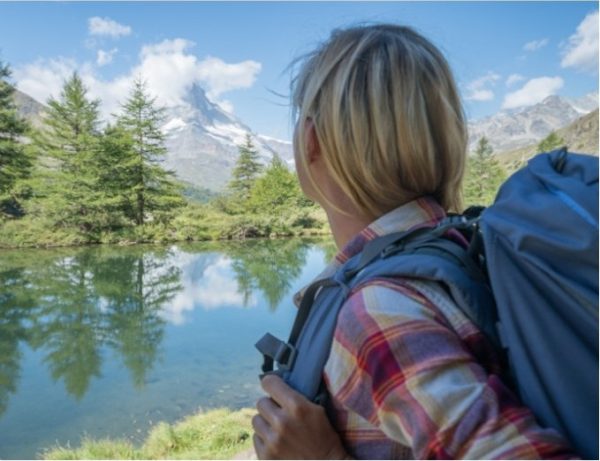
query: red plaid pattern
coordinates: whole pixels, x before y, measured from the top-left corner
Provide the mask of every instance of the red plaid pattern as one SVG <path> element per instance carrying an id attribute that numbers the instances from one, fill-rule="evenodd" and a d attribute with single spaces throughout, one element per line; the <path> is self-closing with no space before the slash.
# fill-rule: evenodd
<path id="1" fill-rule="evenodd" d="M 440 459 L 462 458 L 477 459 L 542 459 L 575 457 L 561 437 L 555 431 L 538 426 L 529 410 L 521 405 L 498 377 L 499 364 L 495 353 L 479 331 L 453 303 L 442 287 L 434 282 L 410 279 L 378 279 L 364 285 L 350 295 L 339 315 L 330 356 L 325 368 L 324 377 L 331 396 L 330 415 L 350 454 L 361 459 L 433 458 Z M 446 216 L 434 199 L 422 198 L 409 203 L 381 217 L 355 237 L 336 257 L 320 277 L 331 275 L 343 263 L 362 250 L 366 242 L 378 236 L 422 226 L 433 226 Z"/>

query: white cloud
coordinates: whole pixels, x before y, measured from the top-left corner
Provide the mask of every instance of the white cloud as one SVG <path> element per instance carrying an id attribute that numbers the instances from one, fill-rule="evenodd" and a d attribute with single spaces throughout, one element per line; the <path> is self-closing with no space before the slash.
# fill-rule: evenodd
<path id="1" fill-rule="evenodd" d="M 195 46 L 195 42 L 185 39 L 177 38 L 175 39 L 167 39 L 159 43 L 144 45 L 140 53 L 141 57 L 143 58 L 154 55 L 175 54 L 179 54 L 185 52 L 186 50 Z"/>
<path id="2" fill-rule="evenodd" d="M 486 101 L 493 100 L 495 95 L 494 95 L 493 91 L 489 90 L 472 90 L 466 98 L 467 100 L 482 101 Z"/>
<path id="3" fill-rule="evenodd" d="M 248 88 L 253 85 L 262 66 L 259 62 L 248 60 L 237 63 L 227 63 L 218 58 L 209 56 L 201 61 L 189 51 L 194 43 L 184 39 L 174 39 L 144 46 L 140 52 L 139 62 L 126 73 L 109 80 L 102 79 L 90 63 L 79 64 L 71 59 L 61 58 L 40 60 L 14 69 L 14 76 L 19 89 L 41 101 L 46 101 L 49 96 L 58 97 L 64 82 L 74 71 L 78 71 L 89 91 L 90 96 L 102 100 L 101 112 L 104 118 L 120 110 L 120 105 L 128 96 L 134 79 L 140 77 L 146 81 L 149 92 L 156 97 L 158 104 L 169 107 L 185 104 L 184 97 L 188 89 L 194 84 L 198 84 L 205 89 L 208 97 L 229 111 L 233 110 L 233 105 L 228 101 L 221 98 L 224 93 L 232 90 Z M 98 54 L 97 63 L 105 62 L 108 57 Z"/>
<path id="4" fill-rule="evenodd" d="M 527 43 L 523 46 L 523 50 L 531 52 L 535 51 L 547 45 L 549 41 L 547 38 L 543 38 L 545 39 L 535 40 Z"/>
<path id="5" fill-rule="evenodd" d="M 253 307 L 257 305 L 257 301 L 253 295 L 247 301 L 239 291 L 239 287 L 232 274 L 231 264 L 233 260 L 221 256 L 203 271 L 201 278 L 194 278 L 190 266 L 194 264 L 195 258 L 179 252 L 179 265 L 184 268 L 184 286 L 170 302 L 165 304 L 161 308 L 161 317 L 172 324 L 181 325 L 185 323 L 186 312 L 190 312 L 197 308 L 201 308 L 205 310 L 211 310 L 223 308 L 234 308 Z"/>
<path id="6" fill-rule="evenodd" d="M 494 92 L 488 87 L 494 86 L 501 76 L 493 72 L 488 72 L 487 74 L 467 84 L 467 90 L 468 92 L 464 99 L 478 101 L 488 101 L 494 99 Z"/>
<path id="7" fill-rule="evenodd" d="M 20 67 L 15 67 L 14 72 L 14 76 L 18 89 L 24 92 L 39 101 L 45 103 L 49 97 L 57 98 L 60 94 L 64 81 L 69 78 L 78 67 L 74 60 L 61 57 L 50 60 L 38 60 L 33 63 Z"/>
<path id="8" fill-rule="evenodd" d="M 114 56 L 117 52 L 118 50 L 119 49 L 115 48 L 109 51 L 100 50 L 97 51 L 97 57 L 96 62 L 98 66 L 103 66 L 108 64 L 112 62 Z"/>
<path id="9" fill-rule="evenodd" d="M 220 100 L 216 102 L 221 108 L 222 109 L 229 113 L 233 114 L 234 112 L 234 107 L 231 101 L 225 100 Z"/>
<path id="10" fill-rule="evenodd" d="M 576 32 L 569 37 L 567 46 L 563 51 L 561 63 L 562 68 L 572 67 L 578 70 L 596 72 L 598 71 L 599 44 L 599 25 L 598 27 L 599 15 L 597 10 L 595 12 L 588 14 L 578 26 Z"/>
<path id="11" fill-rule="evenodd" d="M 90 35 L 107 36 L 114 38 L 130 35 L 132 31 L 131 27 L 119 23 L 107 17 L 103 18 L 99 17 L 92 17 L 88 19 L 88 30 Z"/>
<path id="12" fill-rule="evenodd" d="M 208 89 L 208 96 L 217 97 L 223 93 L 234 89 L 251 87 L 255 80 L 256 76 L 260 71 L 262 67 L 260 63 L 249 60 L 234 64 L 228 64 L 218 58 L 213 57 L 209 57 L 198 64 L 198 78 L 205 83 Z"/>
<path id="13" fill-rule="evenodd" d="M 519 74 L 510 74 L 505 83 L 507 87 L 513 86 L 516 83 L 525 79 L 525 77 Z"/>
<path id="14" fill-rule="evenodd" d="M 129 93 L 134 77 L 129 75 L 118 77 L 110 81 L 104 81 L 97 76 L 91 63 L 78 64 L 76 60 L 61 57 L 53 59 L 41 59 L 22 67 L 15 67 L 14 76 L 18 89 L 44 103 L 51 97 L 56 98 L 60 96 L 64 83 L 77 71 L 88 91 L 88 96 L 93 99 L 98 98 L 102 101 L 101 111 L 104 118 L 108 118 L 111 114 L 119 110 L 120 106 Z"/>
<path id="15" fill-rule="evenodd" d="M 564 84 L 563 78 L 557 77 L 539 77 L 528 81 L 523 87 L 516 91 L 506 95 L 502 105 L 502 109 L 508 109 L 531 105 L 535 104 L 542 101 L 547 97 L 556 93 Z"/>
<path id="16" fill-rule="evenodd" d="M 237 63 L 227 63 L 217 57 L 210 57 L 200 60 L 188 51 L 194 44 L 190 41 L 183 39 L 174 39 L 151 45 L 143 46 L 141 53 L 141 63 L 133 72 L 140 75 L 147 81 L 149 88 L 157 96 L 160 103 L 168 106 L 180 104 L 186 91 L 193 83 L 199 83 L 206 91 L 208 96 L 212 101 L 217 102 L 222 94 L 231 90 L 249 88 L 253 85 L 262 67 L 259 62 L 248 60 Z M 221 102 L 228 108 L 232 108 L 231 103 Z"/>

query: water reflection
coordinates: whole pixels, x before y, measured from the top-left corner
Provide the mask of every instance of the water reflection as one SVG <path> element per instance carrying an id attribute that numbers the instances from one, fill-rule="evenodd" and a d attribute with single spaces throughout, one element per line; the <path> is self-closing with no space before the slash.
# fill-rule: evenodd
<path id="1" fill-rule="evenodd" d="M 247 300 L 240 294 L 238 285 L 231 273 L 232 260 L 223 254 L 210 252 L 199 255 L 192 252 L 182 252 L 176 257 L 182 269 L 182 283 L 183 287 L 168 304 L 163 305 L 161 316 L 170 323 L 177 325 L 182 325 L 186 323 L 190 312 L 197 308 L 208 310 L 217 309 L 225 307 L 237 307 L 241 308 L 255 305 L 257 301 L 253 298 Z"/>
<path id="2" fill-rule="evenodd" d="M 24 315 L 34 308 L 35 302 L 30 292 L 22 289 L 26 277 L 25 270 L 21 268 L 0 269 L 0 282 L 4 288 L 0 293 L 0 415 L 5 411 L 11 394 L 16 392 L 20 371 L 21 352 L 19 348 L 19 343 L 25 340 L 27 330 L 25 326 L 26 321 Z"/>
<path id="3" fill-rule="evenodd" d="M 107 247 L 48 251 L 34 250 L 0 253 L 0 415 L 5 412 L 11 395 L 17 392 L 21 371 L 22 343 L 40 353 L 42 362 L 55 382 L 61 382 L 70 396 L 80 401 L 94 380 L 102 377 L 103 363 L 110 352 L 117 356 L 128 371 L 134 386 L 140 390 L 159 358 L 167 324 L 180 325 L 185 323 L 185 315 L 198 307 L 213 310 L 227 305 L 242 308 L 257 305 L 256 295 L 261 294 L 272 312 L 289 295 L 293 282 L 300 274 L 305 263 L 309 243 L 301 240 L 281 240 L 159 248 L 138 246 L 129 248 Z"/>
<path id="4" fill-rule="evenodd" d="M 233 259 L 232 267 L 234 271 L 239 291 L 243 297 L 244 306 L 248 304 L 252 291 L 258 289 L 264 294 L 272 311 L 276 308 L 281 301 L 289 292 L 292 283 L 298 276 L 305 262 L 308 245 L 305 241 L 292 239 L 288 240 L 241 242 L 235 242 L 225 248 L 223 252 Z"/>
<path id="5" fill-rule="evenodd" d="M 162 306 L 169 303 L 181 288 L 180 280 L 181 270 L 171 262 L 173 250 L 163 250 L 145 254 L 100 257 L 96 262 L 92 281 L 96 294 L 102 298 L 102 314 L 106 319 L 107 332 L 105 342 L 118 352 L 131 375 L 134 384 L 138 389 L 143 386 L 146 373 L 152 366 L 156 359 L 158 346 L 163 338 L 165 321 L 160 316 Z"/>
<path id="6" fill-rule="evenodd" d="M 20 257 L 4 260 L 3 268 L 12 264 L 18 266 L 0 271 L 0 303 L 1 307 L 0 340 L 2 352 L 0 356 L 0 403 L 0 411 L 5 410 L 8 394 L 15 391 L 19 367 L 19 342 L 24 341 L 34 350 L 43 350 L 43 361 L 54 381 L 62 381 L 68 393 L 80 400 L 86 392 L 92 378 L 101 376 L 102 350 L 106 347 L 116 350 L 130 372 L 136 386 L 142 386 L 146 371 L 155 361 L 157 347 L 162 338 L 164 321 L 158 315 L 162 305 L 170 300 L 179 288 L 179 268 L 165 263 L 170 255 L 168 250 L 156 251 L 146 254 L 139 250 L 127 251 L 124 255 L 117 251 L 101 251 L 87 248 L 65 257 L 54 252 L 51 258 L 41 252 L 23 252 Z"/>

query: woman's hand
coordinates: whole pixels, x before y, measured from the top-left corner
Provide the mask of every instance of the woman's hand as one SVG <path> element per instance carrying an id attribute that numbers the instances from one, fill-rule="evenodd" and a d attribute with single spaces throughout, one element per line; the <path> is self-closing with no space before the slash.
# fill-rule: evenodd
<path id="1" fill-rule="evenodd" d="M 331 425 L 326 415 L 324 408 L 311 402 L 286 384 L 281 378 L 275 375 L 267 375 L 261 381 L 261 386 L 270 397 L 264 397 L 257 401 L 258 414 L 251 420 L 255 433 L 253 439 L 255 449 L 259 459 L 349 459 L 342 445 L 340 438 Z"/>

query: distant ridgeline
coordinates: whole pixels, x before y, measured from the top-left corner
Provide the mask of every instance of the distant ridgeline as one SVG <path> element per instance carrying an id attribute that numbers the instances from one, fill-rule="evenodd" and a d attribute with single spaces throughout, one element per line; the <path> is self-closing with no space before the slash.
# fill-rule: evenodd
<path id="1" fill-rule="evenodd" d="M 290 143 L 256 134 L 236 118 L 208 100 L 201 87 L 194 85 L 178 107 L 158 108 L 141 81 L 135 83 L 120 115 L 109 124 L 99 118 L 99 100 L 92 100 L 76 73 L 65 83 L 61 95 L 43 105 L 10 86 L 8 66 L 0 64 L 0 124 L 15 127 L 11 132 L 1 134 L 0 165 L 11 165 L 0 171 L 0 247 L 70 245 L 93 243 L 128 243 L 303 235 L 329 232 L 324 213 L 303 196 L 292 170 L 293 156 Z M 535 106 L 503 112 L 470 124 L 470 153 L 464 190 L 466 205 L 490 203 L 503 180 L 537 152 L 566 144 L 571 151 L 598 155 L 598 94 L 594 93 L 573 102 L 553 95 Z"/>

